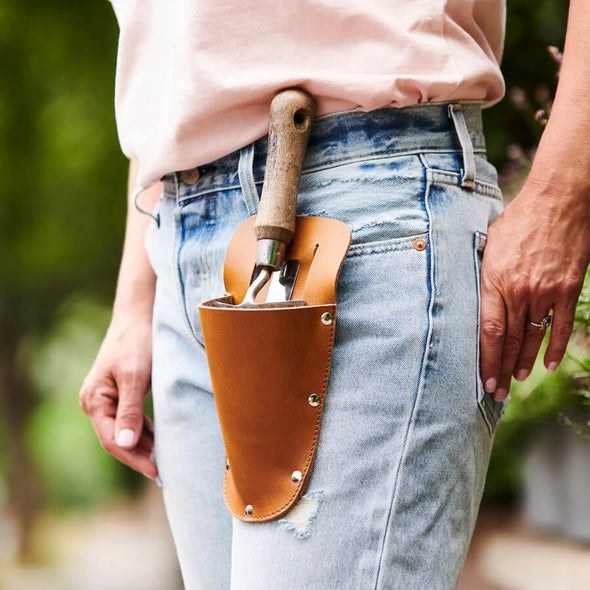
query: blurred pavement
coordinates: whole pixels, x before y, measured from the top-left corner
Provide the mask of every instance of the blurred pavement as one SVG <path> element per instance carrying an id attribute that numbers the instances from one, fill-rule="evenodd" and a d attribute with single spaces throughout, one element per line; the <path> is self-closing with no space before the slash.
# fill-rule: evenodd
<path id="1" fill-rule="evenodd" d="M 0 590 L 183 590 L 173 544 L 168 528 L 160 488 L 148 482 L 138 501 L 122 502 L 99 512 L 46 516 L 40 523 L 37 540 L 38 546 L 43 548 L 42 560 L 31 567 L 19 568 L 5 563 L 9 548 L 6 521 L 0 513 Z M 457 590 L 590 590 L 590 545 L 566 541 L 555 536 L 533 532 L 524 525 L 520 511 L 504 508 L 484 507 L 481 512 L 467 560 Z"/>
<path id="2" fill-rule="evenodd" d="M 110 505 L 102 511 L 46 517 L 39 523 L 36 544 L 44 549 L 40 557 L 40 563 L 22 569 L 1 562 L 6 554 L 6 544 L 0 541 L 0 590 L 182 590 L 182 585 L 172 541 L 165 516 L 161 492 L 157 486 L 149 482 L 139 500 Z"/>
<path id="3" fill-rule="evenodd" d="M 481 512 L 465 566 L 457 590 L 583 590 L 590 589 L 590 545 L 568 541 L 556 536 L 533 531 L 524 523 L 521 511 L 502 508 L 485 507 Z"/>

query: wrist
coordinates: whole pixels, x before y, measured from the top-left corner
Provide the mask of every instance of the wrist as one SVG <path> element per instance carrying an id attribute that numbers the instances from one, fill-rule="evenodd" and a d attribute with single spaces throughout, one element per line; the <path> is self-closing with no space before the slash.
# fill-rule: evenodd
<path id="1" fill-rule="evenodd" d="M 536 219 L 543 218 L 552 225 L 558 220 L 560 226 L 567 227 L 573 224 L 590 228 L 590 190 L 575 182 L 570 183 L 547 174 L 540 175 L 534 174 L 532 170 L 523 187 L 515 200 L 519 201 L 523 211 L 527 212 L 527 215 Z"/>
<path id="2" fill-rule="evenodd" d="M 580 129 L 585 129 L 586 125 L 576 126 L 553 113 L 543 134 L 533 161 L 529 177 L 535 180 L 537 186 L 544 184 L 549 192 L 562 195 L 566 198 L 585 199 L 586 204 L 590 204 L 590 179 L 587 172 L 590 167 L 590 143 L 580 135 Z"/>
<path id="3" fill-rule="evenodd" d="M 151 322 L 155 288 L 155 282 L 151 280 L 143 280 L 119 282 L 113 306 L 113 319 L 133 317 L 135 321 L 142 321 Z"/>
<path id="4" fill-rule="evenodd" d="M 529 174 L 525 183 L 525 187 L 529 187 L 541 196 L 565 205 L 575 207 L 580 206 L 590 211 L 590 181 L 584 165 L 578 161 L 572 153 L 565 155 L 557 150 L 548 153 L 540 147 L 535 157 Z"/>
<path id="5" fill-rule="evenodd" d="M 572 159 L 567 163 L 554 159 L 541 157 L 536 157 L 525 184 L 533 185 L 536 189 L 565 201 L 581 201 L 590 207 L 590 180 L 582 167 L 572 165 Z"/>

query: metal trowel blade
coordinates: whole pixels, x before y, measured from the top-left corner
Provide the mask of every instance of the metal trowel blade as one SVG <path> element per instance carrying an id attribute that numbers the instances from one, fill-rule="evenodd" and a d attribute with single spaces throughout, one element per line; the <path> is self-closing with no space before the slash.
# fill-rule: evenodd
<path id="1" fill-rule="evenodd" d="M 268 292 L 265 302 L 270 303 L 291 301 L 291 299 L 295 284 L 299 271 L 300 265 L 299 261 L 295 259 L 287 259 L 279 270 L 273 272 L 270 279 Z"/>

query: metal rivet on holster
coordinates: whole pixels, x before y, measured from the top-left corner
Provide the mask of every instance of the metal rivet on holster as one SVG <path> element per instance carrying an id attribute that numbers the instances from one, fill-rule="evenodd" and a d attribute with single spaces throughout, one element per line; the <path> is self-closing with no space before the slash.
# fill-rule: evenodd
<path id="1" fill-rule="evenodd" d="M 309 395 L 308 400 L 309 404 L 314 407 L 316 407 L 320 405 L 321 401 L 320 397 L 315 393 L 313 393 Z"/>
<path id="2" fill-rule="evenodd" d="M 325 325 L 329 325 L 331 324 L 333 320 L 333 315 L 329 312 L 324 312 L 321 316 L 321 322 Z"/>
<path id="3" fill-rule="evenodd" d="M 293 482 L 297 482 L 301 481 L 302 477 L 302 473 L 301 472 L 297 470 L 292 473 L 291 478 Z"/>
<path id="4" fill-rule="evenodd" d="M 253 514 L 253 506 L 251 505 L 247 505 L 245 508 L 244 513 L 245 511 L 245 515 L 249 516 Z"/>

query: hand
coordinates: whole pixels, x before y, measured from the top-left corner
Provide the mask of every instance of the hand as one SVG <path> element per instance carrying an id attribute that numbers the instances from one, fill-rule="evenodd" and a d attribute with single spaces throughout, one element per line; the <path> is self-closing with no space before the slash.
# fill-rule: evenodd
<path id="1" fill-rule="evenodd" d="M 111 323 L 96 359 L 79 392 L 79 400 L 82 411 L 89 415 L 102 447 L 109 453 L 128 466 L 152 479 L 158 476 L 157 468 L 151 456 L 154 443 L 153 424 L 143 412 L 143 400 L 149 394 L 151 377 L 151 318 L 128 313 L 118 315 Z"/>
<path id="2" fill-rule="evenodd" d="M 494 399 L 501 402 L 508 394 L 512 375 L 523 381 L 530 373 L 545 333 L 527 322 L 538 322 L 553 309 L 550 339 L 544 358 L 545 368 L 554 371 L 561 361 L 572 331 L 576 306 L 590 257 L 590 195 L 569 195 L 566 189 L 559 190 L 529 177 L 521 192 L 488 228 L 488 238 L 483 257 L 481 271 L 480 355 L 481 361 L 480 372 L 486 392 L 494 394 Z"/>

